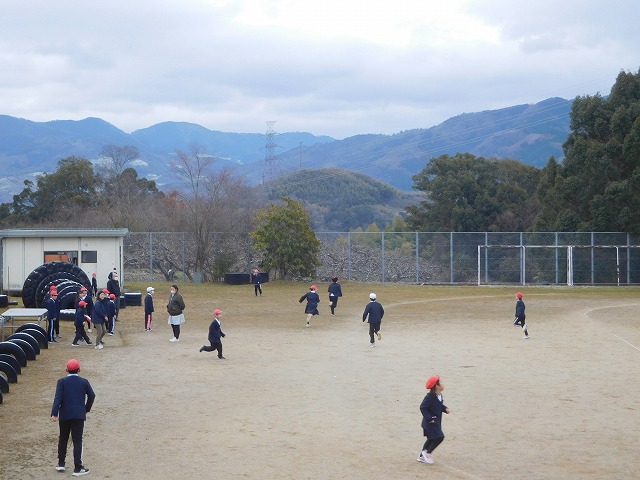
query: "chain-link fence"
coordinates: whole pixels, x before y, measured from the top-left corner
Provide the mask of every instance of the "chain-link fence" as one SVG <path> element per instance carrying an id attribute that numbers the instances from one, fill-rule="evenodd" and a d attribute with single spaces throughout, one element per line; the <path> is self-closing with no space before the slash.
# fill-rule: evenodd
<path id="1" fill-rule="evenodd" d="M 325 281 L 336 275 L 342 279 L 355 281 L 430 284 L 522 283 L 533 284 L 568 284 L 567 248 L 572 247 L 570 276 L 573 284 L 640 284 L 640 235 L 623 233 L 561 232 L 316 232 L 321 245 L 319 258 L 322 264 L 317 270 L 317 279 Z M 124 267 L 128 281 L 181 281 L 186 282 L 221 281 L 226 273 L 247 273 L 263 259 L 254 251 L 249 234 L 213 233 L 207 244 L 207 257 L 198 271 L 195 267 L 196 242 L 189 233 L 146 232 L 127 234 L 124 245 Z"/>

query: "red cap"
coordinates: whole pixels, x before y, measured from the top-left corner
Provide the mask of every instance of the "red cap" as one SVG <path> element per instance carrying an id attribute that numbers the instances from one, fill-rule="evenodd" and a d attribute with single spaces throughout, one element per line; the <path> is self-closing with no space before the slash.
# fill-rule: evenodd
<path id="1" fill-rule="evenodd" d="M 317 290 L 317 286 L 315 285 L 311 285 L 310 290 L 315 290 L 313 291 Z"/>
<path id="2" fill-rule="evenodd" d="M 83 301 L 79 301 L 81 302 L 78 302 L 78 306 L 81 307 L 85 307 L 87 306 L 87 302 Z"/>
<path id="3" fill-rule="evenodd" d="M 102 291 L 102 293 L 108 294 L 110 293 L 108 289 L 106 288 L 105 287 Z"/>
<path id="4" fill-rule="evenodd" d="M 215 314 L 213 315 L 218 315 L 222 313 L 222 310 L 220 309 L 215 309 L 213 313 Z"/>
<path id="5" fill-rule="evenodd" d="M 440 378 L 440 376 L 436 376 L 431 376 L 426 382 L 426 388 L 429 390 L 431 390 L 438 382 Z"/>
<path id="6" fill-rule="evenodd" d="M 83 286 L 80 288 L 80 292 L 81 291 L 87 292 L 87 288 Z"/>
<path id="7" fill-rule="evenodd" d="M 116 298 L 115 294 L 110 294 L 109 297 L 112 301 L 113 300 Z"/>
<path id="8" fill-rule="evenodd" d="M 50 291 L 53 290 L 57 290 L 57 285 L 51 285 L 50 287 Z"/>
<path id="9" fill-rule="evenodd" d="M 75 371 L 80 369 L 80 362 L 76 359 L 72 359 L 68 361 L 66 365 L 66 370 L 69 371 Z"/>
<path id="10" fill-rule="evenodd" d="M 517 298 L 522 299 L 523 295 L 522 292 L 518 292 L 515 294 Z"/>

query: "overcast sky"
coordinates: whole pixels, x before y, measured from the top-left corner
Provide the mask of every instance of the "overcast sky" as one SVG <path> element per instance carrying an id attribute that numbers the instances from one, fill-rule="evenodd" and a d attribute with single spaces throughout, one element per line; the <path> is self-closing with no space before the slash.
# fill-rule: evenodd
<path id="1" fill-rule="evenodd" d="M 0 0 L 0 113 L 36 121 L 99 117 L 128 132 L 166 121 L 186 121 L 219 131 L 265 133 L 267 121 L 275 121 L 276 132 L 304 131 L 340 139 L 361 133 L 392 133 L 415 128 L 428 128 L 458 114 L 538 102 L 550 97 L 573 98 L 578 95 L 608 94 L 620 70 L 636 73 L 640 67 L 640 37 L 638 0 L 542 0 L 521 2 L 517 0 L 320 0 L 112 0 L 105 2 L 71 0 Z"/>

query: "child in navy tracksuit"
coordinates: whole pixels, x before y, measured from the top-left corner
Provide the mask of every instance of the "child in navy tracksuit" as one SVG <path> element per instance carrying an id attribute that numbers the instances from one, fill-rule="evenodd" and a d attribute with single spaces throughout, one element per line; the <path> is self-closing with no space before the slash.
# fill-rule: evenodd
<path id="1" fill-rule="evenodd" d="M 217 349 L 219 359 L 225 359 L 222 354 L 222 346 L 221 337 L 225 337 L 225 334 L 222 332 L 220 319 L 222 312 L 219 308 L 214 311 L 214 319 L 210 325 L 209 330 L 208 339 L 210 343 L 210 346 L 202 346 L 199 351 L 205 351 L 209 352 Z"/>
<path id="2" fill-rule="evenodd" d="M 109 335 L 115 335 L 116 314 L 117 308 L 116 310 L 116 305 L 115 301 L 116 297 L 113 293 L 109 295 L 109 300 L 107 303 L 108 316 L 108 320 L 107 327 Z"/>
<path id="3" fill-rule="evenodd" d="M 49 342 L 56 342 L 55 337 L 55 325 L 59 313 L 58 309 L 57 300 L 57 290 L 50 290 L 50 295 L 46 302 L 47 316 L 48 323 L 47 328 L 47 334 Z"/>
<path id="4" fill-rule="evenodd" d="M 91 345 L 91 342 L 84 328 L 84 324 L 88 317 L 86 312 L 87 302 L 81 300 L 77 302 L 76 311 L 74 323 L 76 332 L 71 346 L 79 346 L 78 341 L 83 338 L 87 345 Z"/>

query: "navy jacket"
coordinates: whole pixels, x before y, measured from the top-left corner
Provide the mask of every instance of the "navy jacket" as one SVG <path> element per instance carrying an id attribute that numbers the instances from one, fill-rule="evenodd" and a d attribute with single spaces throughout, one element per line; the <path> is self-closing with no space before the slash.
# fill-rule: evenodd
<path id="1" fill-rule="evenodd" d="M 109 292 L 115 294 L 115 295 L 118 300 L 121 294 L 121 293 L 119 281 L 112 278 L 110 279 L 109 279 L 107 283 L 107 287 L 106 287 Z"/>
<path id="2" fill-rule="evenodd" d="M 208 340 L 212 343 L 216 343 L 220 342 L 221 337 L 225 337 L 225 335 L 222 331 L 220 322 L 215 318 L 210 325 L 209 330 Z"/>
<path id="3" fill-rule="evenodd" d="M 77 306 L 76 307 L 74 325 L 78 326 L 82 326 L 86 320 L 85 315 L 87 315 L 85 308 L 84 308 Z"/>
<path id="4" fill-rule="evenodd" d="M 52 417 L 59 417 L 59 420 L 64 420 L 79 419 L 86 420 L 86 414 L 90 411 L 95 399 L 95 394 L 88 380 L 75 374 L 70 374 L 65 377 L 58 380 L 53 404 L 51 414 Z"/>
<path id="5" fill-rule="evenodd" d="M 151 294 L 147 294 L 145 298 L 144 304 L 145 310 L 145 316 L 146 316 L 154 312 L 153 296 Z"/>
<path id="6" fill-rule="evenodd" d="M 251 275 L 252 283 L 255 285 L 260 285 L 261 283 L 261 274 L 259 273 L 252 273 Z"/>
<path id="7" fill-rule="evenodd" d="M 320 301 L 319 295 L 314 291 L 310 291 L 305 294 L 299 299 L 299 303 L 302 303 L 306 299 L 307 303 L 305 309 L 305 313 L 308 314 L 318 315 L 319 313 L 317 307 Z"/>
<path id="8" fill-rule="evenodd" d="M 515 316 L 519 319 L 523 319 L 525 316 L 525 305 L 522 299 L 518 299 L 516 303 Z"/>
<path id="9" fill-rule="evenodd" d="M 384 315 L 384 310 L 381 304 L 377 301 L 373 300 L 366 306 L 363 315 L 362 319 L 363 323 L 368 317 L 368 323 L 380 323 Z"/>
<path id="10" fill-rule="evenodd" d="M 101 324 L 106 322 L 105 317 L 109 315 L 108 308 L 106 303 L 103 299 L 102 301 L 96 301 L 93 310 L 91 317 L 92 319 L 92 323 L 97 324 Z"/>
<path id="11" fill-rule="evenodd" d="M 116 316 L 116 306 L 115 301 L 114 301 L 110 299 L 107 303 L 107 309 L 109 318 L 112 319 Z M 118 298 L 120 297 L 115 297 Z"/>
<path id="12" fill-rule="evenodd" d="M 58 318 L 59 314 L 57 303 L 54 299 L 50 297 L 46 302 L 47 314 L 47 319 L 50 321 L 55 319 Z"/>
<path id="13" fill-rule="evenodd" d="M 87 295 L 83 298 L 81 298 L 77 297 L 75 301 L 75 307 L 77 310 L 79 301 L 83 300 L 87 303 L 86 310 L 86 314 L 92 317 L 94 305 L 91 295 Z"/>
<path id="14" fill-rule="evenodd" d="M 421 424 L 425 435 L 429 439 L 444 438 L 444 434 L 441 428 L 442 413 L 447 409 L 443 402 L 438 399 L 437 395 L 429 393 L 424 398 L 420 406 L 420 410 L 423 416 Z"/>
<path id="15" fill-rule="evenodd" d="M 341 286 L 338 282 L 334 282 L 329 285 L 328 290 L 330 296 L 342 297 Z"/>

